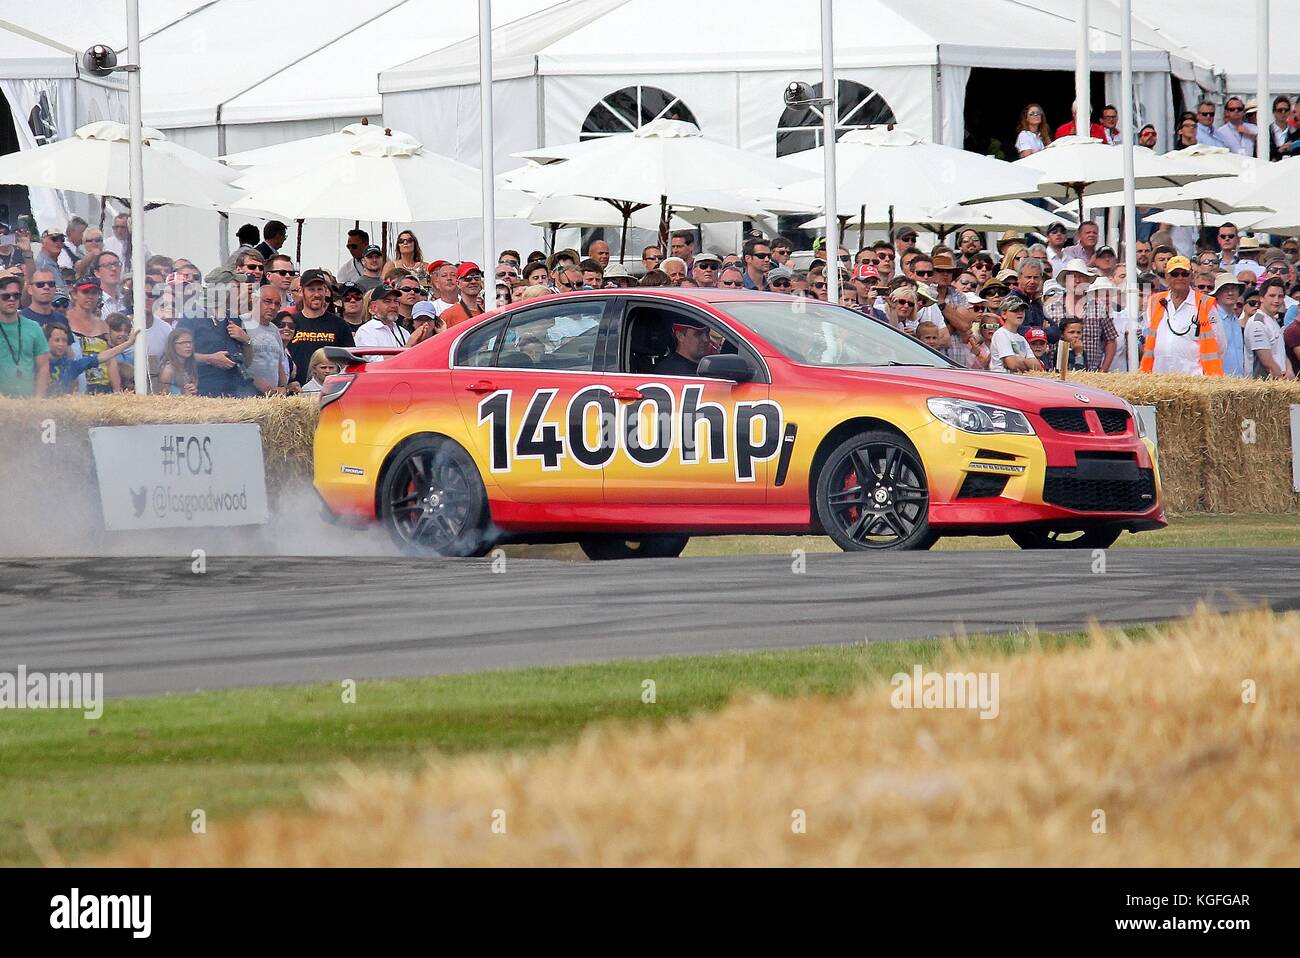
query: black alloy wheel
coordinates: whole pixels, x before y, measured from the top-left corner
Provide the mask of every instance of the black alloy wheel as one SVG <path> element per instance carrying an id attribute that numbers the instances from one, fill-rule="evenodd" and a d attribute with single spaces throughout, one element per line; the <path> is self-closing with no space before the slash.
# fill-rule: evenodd
<path id="1" fill-rule="evenodd" d="M 1064 532 L 1055 530 L 1025 529 L 1010 532 L 1009 537 L 1022 549 L 1107 549 L 1119 538 L 1123 530 L 1114 528 L 1102 528 L 1093 530 Z"/>
<path id="2" fill-rule="evenodd" d="M 595 561 L 640 558 L 674 558 L 679 556 L 689 541 L 689 537 L 684 535 L 658 534 L 632 538 L 606 536 L 585 538 L 579 542 L 580 548 L 589 559 Z"/>
<path id="3" fill-rule="evenodd" d="M 484 486 L 473 459 L 457 444 L 449 440 L 422 438 L 407 444 L 391 462 L 382 481 L 379 499 L 382 522 L 405 553 L 423 556 L 480 556 L 486 554 L 494 543 L 486 533 L 488 508 Z"/>
<path id="4" fill-rule="evenodd" d="M 929 549 L 939 537 L 930 530 L 928 519 L 928 485 L 919 456 L 907 440 L 895 433 L 875 429 L 849 438 L 830 453 L 818 477 L 815 495 L 817 513 L 823 529 L 845 552 L 888 549 L 919 550 Z"/>

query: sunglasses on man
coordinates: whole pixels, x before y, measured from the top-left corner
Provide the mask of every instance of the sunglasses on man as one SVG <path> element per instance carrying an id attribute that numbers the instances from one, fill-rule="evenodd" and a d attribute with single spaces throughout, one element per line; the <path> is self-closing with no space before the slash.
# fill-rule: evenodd
<path id="1" fill-rule="evenodd" d="M 770 281 L 769 287 L 775 289 L 787 289 L 792 287 L 791 280 L 781 279 Z M 737 282 L 735 283 L 728 283 L 727 286 L 742 286 L 744 282 Z"/>
<path id="2" fill-rule="evenodd" d="M 718 284 L 722 287 L 729 288 L 743 288 L 743 281 L 739 280 L 723 280 Z"/>

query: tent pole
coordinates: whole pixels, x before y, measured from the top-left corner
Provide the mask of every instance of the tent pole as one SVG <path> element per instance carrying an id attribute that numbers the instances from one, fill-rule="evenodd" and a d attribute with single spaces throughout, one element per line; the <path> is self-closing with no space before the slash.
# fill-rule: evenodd
<path id="1" fill-rule="evenodd" d="M 827 231 L 828 265 L 837 256 L 840 239 L 837 192 L 836 145 L 836 129 L 839 113 L 836 79 L 834 73 L 833 0 L 821 0 L 820 11 L 822 98 L 830 101 L 823 106 L 823 148 L 824 206 Z M 827 269 L 827 301 L 837 305 L 840 300 L 838 269 Z"/>
<path id="2" fill-rule="evenodd" d="M 495 240 L 495 173 L 494 150 L 492 19 L 491 0 L 478 0 L 478 54 L 481 143 L 481 208 L 483 252 L 484 261 L 481 265 L 484 270 L 493 269 L 497 259 Z"/>
<path id="3" fill-rule="evenodd" d="M 134 329 L 142 336 L 136 357 L 144 357 L 145 362 L 135 361 L 135 392 L 140 395 L 149 393 L 149 368 L 144 334 L 147 324 L 146 310 L 144 192 L 141 76 L 138 67 L 140 63 L 140 34 L 138 0 L 127 0 L 128 59 L 134 67 L 128 74 L 128 104 L 130 125 L 129 134 L 129 154 L 131 237 L 129 267 L 134 278 L 132 304 Z"/>
<path id="4" fill-rule="evenodd" d="M 666 254 L 669 252 L 667 200 L 667 196 L 661 194 L 660 206 L 659 240 L 661 251 Z"/>
<path id="5" fill-rule="evenodd" d="M 1139 367 L 1139 355 L 1137 339 L 1139 296 L 1137 285 L 1136 240 L 1137 231 L 1135 171 L 1135 137 L 1132 101 L 1128 91 L 1132 90 L 1132 0 L 1123 0 L 1121 18 L 1121 89 L 1124 93 L 1122 98 L 1121 129 L 1124 186 L 1123 241 L 1126 280 L 1123 294 L 1128 320 L 1125 341 L 1121 346 L 1126 352 L 1128 372 L 1136 372 Z"/>

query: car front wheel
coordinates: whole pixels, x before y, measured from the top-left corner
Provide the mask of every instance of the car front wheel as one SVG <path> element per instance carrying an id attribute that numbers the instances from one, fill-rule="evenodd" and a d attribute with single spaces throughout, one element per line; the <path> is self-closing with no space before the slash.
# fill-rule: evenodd
<path id="1" fill-rule="evenodd" d="M 889 549 L 922 550 L 930 548 L 937 539 L 928 523 L 928 486 L 924 468 L 914 447 L 900 435 L 879 429 L 855 435 L 832 450 L 818 476 L 815 493 L 816 512 L 823 529 L 845 552 Z"/>
<path id="2" fill-rule="evenodd" d="M 485 489 L 475 463 L 466 451 L 455 442 L 428 437 L 418 439 L 404 446 L 390 464 L 384 475 L 379 492 L 379 509 L 381 521 L 400 548 L 406 553 L 421 556 L 480 556 L 486 554 L 494 543 L 486 534 L 488 507 Z"/>

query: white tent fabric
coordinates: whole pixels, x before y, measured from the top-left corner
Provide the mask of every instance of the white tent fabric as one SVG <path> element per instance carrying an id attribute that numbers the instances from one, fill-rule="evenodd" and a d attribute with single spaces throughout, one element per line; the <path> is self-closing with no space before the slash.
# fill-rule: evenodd
<path id="1" fill-rule="evenodd" d="M 642 84 L 666 90 L 688 107 L 707 136 L 764 156 L 774 156 L 784 87 L 791 80 L 819 83 L 819 4 L 814 0 L 748 0 L 741 16 L 733 6 L 682 0 L 569 0 L 513 23 L 498 17 L 493 39 L 499 169 L 510 167 L 509 153 L 577 139 L 590 110 L 613 92 Z M 964 140 L 965 84 L 973 67 L 1073 71 L 1077 31 L 1070 5 L 1058 0 L 982 0 L 964 6 L 958 18 L 950 0 L 856 0 L 836 5 L 836 77 L 876 90 L 901 124 L 937 142 L 960 147 Z M 477 39 L 471 38 L 380 73 L 385 119 L 469 165 L 480 165 L 477 96 Z M 1212 84 L 1209 62 L 1141 23 L 1134 31 L 1134 66 L 1142 120 L 1168 129 L 1170 75 Z M 1119 22 L 1114 0 L 1093 0 L 1094 70 L 1119 75 Z M 476 223 L 460 224 L 456 239 L 472 250 L 479 232 Z M 718 233 L 735 245 L 735 230 Z M 511 226 L 504 222 L 497 227 L 509 238 Z M 501 130 L 510 143 L 502 150 Z M 443 141 L 455 138 L 456 150 Z"/>
<path id="2" fill-rule="evenodd" d="M 1216 71 L 1221 72 L 1227 93 L 1254 94 L 1256 84 L 1255 3 L 1251 0 L 1228 2 L 1221 0 L 1180 0 L 1173 6 L 1165 0 L 1134 0 L 1135 17 L 1151 25 L 1174 46 L 1211 55 Z M 1300 0 L 1270 0 L 1270 89 L 1272 93 L 1300 94 L 1300 48 L 1292 41 L 1294 26 L 1300 19 Z"/>

